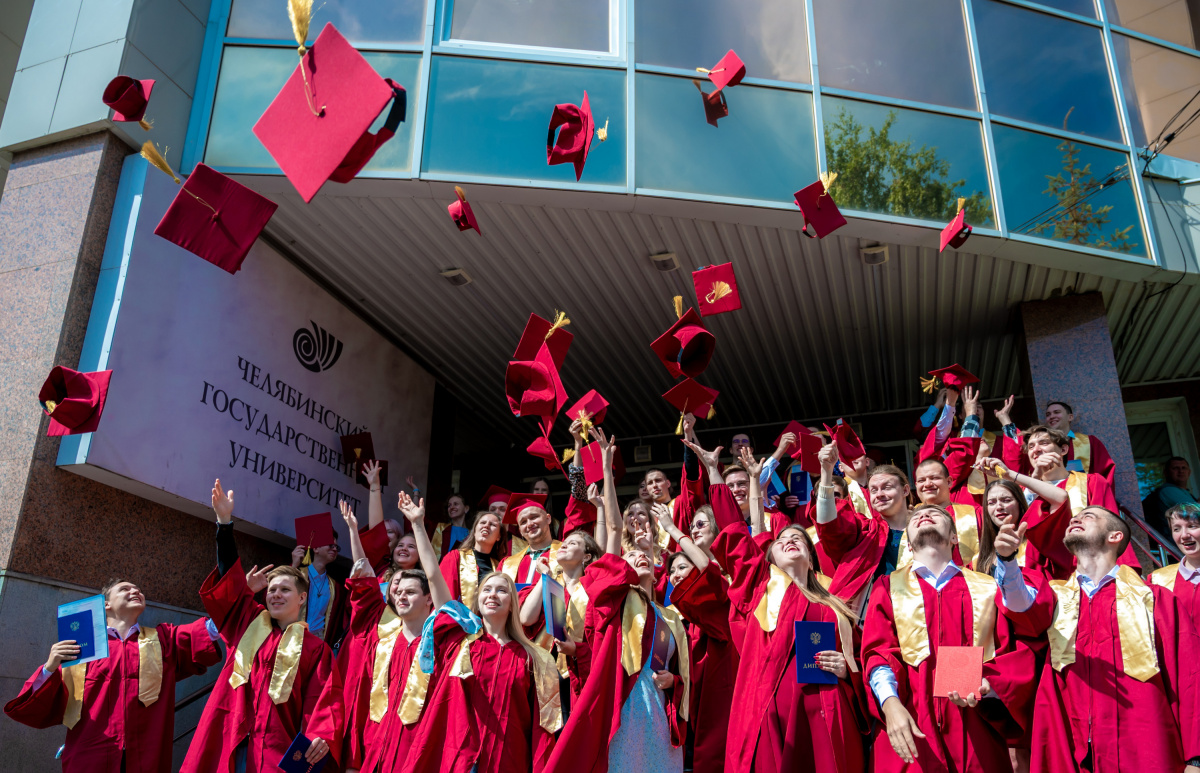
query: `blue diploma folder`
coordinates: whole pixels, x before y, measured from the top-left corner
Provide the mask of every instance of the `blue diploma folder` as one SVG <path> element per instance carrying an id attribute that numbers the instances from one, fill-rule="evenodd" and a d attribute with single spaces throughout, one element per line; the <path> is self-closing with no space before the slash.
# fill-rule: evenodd
<path id="1" fill-rule="evenodd" d="M 58 641 L 75 640 L 81 648 L 80 656 L 76 660 L 65 661 L 63 665 L 76 665 L 108 657 L 107 623 L 104 610 L 105 600 L 103 595 L 95 595 L 84 599 L 59 606 L 57 611 Z"/>
<path id="2" fill-rule="evenodd" d="M 789 471 L 789 490 L 790 494 L 797 496 L 801 504 L 808 504 L 811 499 L 811 479 L 808 473 L 797 467 Z"/>
<path id="3" fill-rule="evenodd" d="M 285 773 L 319 773 L 329 758 L 328 753 L 316 763 L 309 763 L 303 756 L 311 744 L 310 740 L 302 734 L 298 734 L 294 739 L 278 763 L 278 768 Z"/>
<path id="4" fill-rule="evenodd" d="M 542 576 L 542 595 L 543 613 L 547 632 L 556 639 L 560 641 L 566 641 L 565 623 L 566 619 L 565 594 L 564 587 L 548 576 Z"/>
<path id="5" fill-rule="evenodd" d="M 820 668 L 813 657 L 819 652 L 837 650 L 835 624 L 830 622 L 795 621 L 795 654 L 797 682 L 805 684 L 837 684 L 837 675 Z"/>
<path id="6" fill-rule="evenodd" d="M 666 670 L 675 649 L 675 641 L 670 629 L 655 609 L 654 619 L 653 648 L 651 658 L 651 669 L 656 672 Z"/>

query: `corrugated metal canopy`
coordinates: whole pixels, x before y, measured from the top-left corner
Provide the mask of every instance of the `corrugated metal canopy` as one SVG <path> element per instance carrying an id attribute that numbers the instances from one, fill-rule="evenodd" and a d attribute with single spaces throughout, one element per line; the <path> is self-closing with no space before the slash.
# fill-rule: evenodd
<path id="1" fill-rule="evenodd" d="M 496 429 L 522 442 L 533 436 L 533 423 L 512 418 L 503 394 L 504 370 L 530 312 L 549 317 L 557 308 L 568 312 L 575 341 L 561 374 L 571 399 L 594 387 L 612 403 L 607 428 L 624 437 L 670 432 L 678 417 L 659 395 L 674 383 L 647 345 L 673 322 L 672 295 L 694 303 L 691 268 L 733 261 L 744 309 L 705 320 L 719 341 L 702 382 L 722 392 L 711 427 L 738 426 L 915 408 L 928 403 L 918 381 L 931 368 L 960 363 L 981 377 L 985 399 L 1020 391 L 1019 303 L 1074 292 L 1103 292 L 1124 385 L 1200 376 L 1197 306 L 1200 292 L 1190 278 L 1172 291 L 1138 302 L 1168 285 L 1141 279 L 1156 272 L 1134 263 L 1041 249 L 1040 266 L 1003 256 L 1029 247 L 978 235 L 965 245 L 985 254 L 936 252 L 936 229 L 855 220 L 832 237 L 812 241 L 801 234 L 798 212 L 619 195 L 474 185 L 467 190 L 484 235 L 457 232 L 444 207 L 454 196 L 450 185 L 417 181 L 362 180 L 327 188 L 306 206 L 282 177 L 248 177 L 243 180 L 281 204 L 267 231 L 274 242 L 417 357 L 467 406 Z M 860 243 L 883 238 L 891 256 L 882 266 L 867 266 L 859 256 Z M 661 274 L 648 256 L 676 252 L 682 269 Z M 455 288 L 438 272 L 463 268 L 475 281 Z M 564 440 L 566 420 L 556 428 Z"/>

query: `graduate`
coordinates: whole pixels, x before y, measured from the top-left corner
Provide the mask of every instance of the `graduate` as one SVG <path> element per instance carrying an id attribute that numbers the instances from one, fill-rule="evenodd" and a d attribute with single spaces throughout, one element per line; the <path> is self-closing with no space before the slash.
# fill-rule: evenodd
<path id="1" fill-rule="evenodd" d="M 987 485 L 984 495 L 986 517 L 983 521 L 980 538 L 980 551 L 972 567 L 978 572 L 995 576 L 999 564 L 993 545 L 1002 526 L 1008 525 L 1016 529 L 1024 522 L 1027 528 L 1026 516 L 1029 509 L 1024 486 L 1052 508 L 1062 506 L 1067 500 L 1067 492 L 1053 483 L 1015 472 L 999 459 L 994 457 L 984 457 L 975 464 L 976 468 L 999 477 Z M 1026 531 L 1022 530 L 1020 543 L 1015 559 L 1019 565 L 1031 571 L 1026 574 L 1047 582 L 1053 577 L 1054 566 L 1026 537 Z"/>
<path id="2" fill-rule="evenodd" d="M 142 626 L 140 619 L 146 608 L 145 596 L 135 584 L 125 580 L 112 580 L 100 590 L 105 599 L 108 657 L 72 666 L 82 649 L 74 639 L 53 644 L 46 662 L 26 681 L 19 695 L 4 706 L 5 713 L 13 720 L 40 730 L 62 724 L 68 728 L 61 754 L 63 773 L 120 773 L 127 770 L 166 773 L 172 770 L 172 744 L 175 714 L 175 685 L 178 680 L 202 673 L 221 659 L 215 643 L 216 634 L 205 617 L 185 625 Z"/>
<path id="3" fill-rule="evenodd" d="M 368 529 L 359 533 L 360 541 L 376 575 L 383 574 L 394 560 L 399 544 L 405 535 L 405 529 L 399 521 L 384 517 L 384 510 L 382 501 L 381 464 L 376 460 L 369 460 L 363 464 L 362 472 L 369 486 L 368 509 Z M 416 561 L 415 546 L 412 551 L 414 566 Z"/>
<path id="4" fill-rule="evenodd" d="M 593 628 L 591 673 L 549 759 L 547 769 L 559 773 L 580 771 L 605 772 L 683 771 L 683 744 L 686 737 L 690 679 L 687 637 L 679 614 L 654 602 L 654 571 L 650 556 L 637 548 L 620 557 L 621 531 L 611 464 L 616 438 L 606 438 L 602 430 L 593 427 L 591 434 L 600 445 L 604 475 L 605 517 L 609 520 L 605 555 L 590 565 L 581 579 L 589 597 L 589 619 Z M 656 668 L 656 651 L 662 659 Z"/>
<path id="5" fill-rule="evenodd" d="M 440 562 L 440 573 L 445 579 L 451 591 L 453 599 L 462 601 L 465 606 L 473 604 L 481 579 L 492 571 L 498 570 L 504 557 L 504 541 L 502 537 L 502 515 L 487 511 L 478 511 L 470 532 L 459 548 L 448 553 Z"/>
<path id="6" fill-rule="evenodd" d="M 524 546 L 503 560 L 499 569 L 519 584 L 528 585 L 536 580 L 536 566 L 541 556 L 547 556 L 554 579 L 561 581 L 561 571 L 555 557 L 562 543 L 552 538 L 550 514 L 544 509 L 546 494 L 515 493 L 510 496 L 504 519 L 504 524 L 516 524 Z"/>
<path id="7" fill-rule="evenodd" d="M 864 624 L 861 656 L 874 699 L 869 703 L 872 713 L 884 723 L 873 747 L 874 771 L 970 771 L 1006 773 L 1012 769 L 1007 744 L 1019 740 L 1030 719 L 1027 713 L 1036 677 L 1034 653 L 1016 641 L 1011 621 L 997 614 L 997 582 L 994 578 L 961 568 L 953 562 L 953 546 L 958 537 L 952 514 L 935 505 L 917 505 L 905 531 L 914 556 L 906 565 L 882 577 L 873 589 Z M 977 693 L 936 695 L 931 692 L 942 646 L 982 648 L 983 679 Z M 1013 575 L 1010 580 L 1020 585 L 1019 567 L 1012 563 Z"/>
<path id="8" fill-rule="evenodd" d="M 1035 595 L 1030 589 L 1004 594 L 1010 615 L 1040 622 L 1049 639 L 1049 658 L 1038 685 L 1033 724 L 1033 755 L 1031 768 L 1034 773 L 1060 773 L 1064 771 L 1181 771 L 1200 773 L 1200 677 L 1195 666 L 1200 660 L 1200 642 L 1179 598 L 1163 586 L 1145 583 L 1131 567 L 1118 564 L 1130 538 L 1130 527 L 1112 511 L 1092 505 L 1071 516 L 1063 542 L 1077 563 L 1069 578 L 1050 582 L 1050 591 Z"/>
<path id="9" fill-rule="evenodd" d="M 399 705 L 419 643 L 423 625 L 433 608 L 427 577 L 420 569 L 408 568 L 391 571 L 386 584 L 386 600 L 358 536 L 357 520 L 346 503 L 340 502 L 341 513 L 349 529 L 354 566 L 347 583 L 351 616 L 350 628 L 338 658 L 338 664 L 344 674 L 344 698 L 346 709 L 346 727 L 342 760 L 346 772 L 393 770 L 406 755 L 410 735 L 398 716 Z M 416 540 L 421 539 L 431 558 L 435 555 L 423 530 L 424 506 L 413 504 L 404 491 L 399 493 L 399 506 L 411 525 L 411 533 L 404 536 L 414 543 L 413 553 L 417 553 Z"/>
<path id="10" fill-rule="evenodd" d="M 456 527 L 464 531 L 468 531 L 467 519 L 470 511 L 465 499 L 461 494 L 455 493 L 447 497 L 444 508 L 446 519 L 434 525 L 432 529 L 427 530 L 434 548 L 440 559 L 445 557 L 449 552 L 458 548 L 461 543 L 454 544 L 452 537 L 453 531 Z"/>
<path id="11" fill-rule="evenodd" d="M 649 505 L 655 502 L 666 505 L 671 508 L 673 521 L 680 530 L 686 533 L 690 530 L 691 520 L 696 508 L 704 503 L 704 483 L 701 479 L 698 461 L 691 449 L 685 445 L 679 495 L 671 498 L 671 484 L 662 470 L 652 469 L 646 472 L 643 482 L 651 501 L 645 503 L 647 520 L 651 521 Z M 684 411 L 679 426 L 685 440 L 698 445 L 695 430 L 696 415 Z M 674 548 L 669 541 L 669 535 L 655 528 L 660 549 L 666 551 Z"/>
<path id="12" fill-rule="evenodd" d="M 273 771 L 297 735 L 302 734 L 311 742 L 303 757 L 312 764 L 330 755 L 335 766 L 340 765 L 345 717 L 341 676 L 329 645 L 308 631 L 302 616 L 308 588 L 306 575 L 292 567 L 253 569 L 249 575 L 243 574 L 233 534 L 233 491 L 225 492 L 218 479 L 212 491 L 212 506 L 217 519 L 217 566 L 200 587 L 200 596 L 228 651 L 226 661 L 207 702 L 181 769 L 185 773 Z M 266 589 L 266 607 L 254 600 L 255 592 Z"/>
<path id="13" fill-rule="evenodd" d="M 981 518 L 980 508 L 973 501 L 963 502 L 952 501 L 950 492 L 951 476 L 946 464 L 941 458 L 933 457 L 920 462 L 914 471 L 916 493 L 921 503 L 935 505 L 954 515 L 956 529 L 958 536 L 956 561 L 961 565 L 970 566 L 979 550 L 979 530 Z"/>
<path id="14" fill-rule="evenodd" d="M 1065 457 L 1065 463 L 1068 469 L 1085 473 L 1099 475 L 1105 478 L 1110 488 L 1115 490 L 1115 464 L 1103 443 L 1097 436 L 1074 431 L 1072 428 L 1075 418 L 1072 407 L 1064 401 L 1054 400 L 1047 404 L 1045 412 L 1045 425 L 1064 434 L 1071 443 Z"/>
<path id="15" fill-rule="evenodd" d="M 1200 505 L 1192 503 L 1182 503 L 1171 507 L 1165 515 L 1171 531 L 1171 535 L 1183 555 L 1181 562 L 1163 567 L 1152 572 L 1149 579 L 1151 583 L 1167 588 L 1178 598 L 1181 606 L 1191 617 L 1194 628 L 1200 629 Z"/>

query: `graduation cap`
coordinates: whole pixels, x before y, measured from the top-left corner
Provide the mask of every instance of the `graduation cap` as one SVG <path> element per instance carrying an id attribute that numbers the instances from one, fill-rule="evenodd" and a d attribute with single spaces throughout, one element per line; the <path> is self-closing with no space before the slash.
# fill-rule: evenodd
<path id="1" fill-rule="evenodd" d="M 972 227 L 965 222 L 965 198 L 959 197 L 958 202 L 958 210 L 954 219 L 946 226 L 941 231 L 939 252 L 944 251 L 947 247 L 958 248 L 968 239 L 972 232 Z"/>
<path id="2" fill-rule="evenodd" d="M 521 493 L 511 493 L 507 501 L 508 507 L 502 522 L 506 524 L 516 524 L 519 515 L 522 511 L 531 507 L 537 507 L 544 510 L 547 497 L 547 494 Z"/>
<path id="3" fill-rule="evenodd" d="M 562 471 L 562 466 L 552 445 L 544 432 L 538 436 L 526 449 L 529 454 L 542 460 L 547 470 L 557 470 Z"/>
<path id="4" fill-rule="evenodd" d="M 588 431 L 592 426 L 603 423 L 609 403 L 594 389 L 588 392 L 567 410 L 567 416 L 573 422 L 578 419 L 582 421 L 581 436 L 587 443 Z"/>
<path id="5" fill-rule="evenodd" d="M 375 461 L 380 464 L 379 481 L 381 486 L 388 486 L 387 479 L 388 465 L 387 461 L 375 459 L 372 437 L 370 431 L 342 436 L 340 440 L 343 458 L 353 466 L 355 482 L 365 486 L 370 486 L 364 471 L 367 462 Z"/>
<path id="6" fill-rule="evenodd" d="M 710 362 L 715 346 L 715 337 L 704 327 L 701 319 L 694 309 L 689 307 L 664 334 L 651 343 L 651 347 L 672 376 L 693 378 L 701 374 Z"/>
<path id="7" fill-rule="evenodd" d="M 823 238 L 847 223 L 828 191 L 836 178 L 836 173 L 822 173 L 821 179 L 794 193 L 795 202 L 800 209 L 805 220 L 805 224 L 801 232 L 810 238 Z M 809 225 L 813 226 L 815 234 L 808 232 Z"/>
<path id="8" fill-rule="evenodd" d="M 718 119 L 729 116 L 729 111 L 723 91 L 717 90 L 711 93 L 705 93 L 699 81 L 693 79 L 692 82 L 701 94 L 706 121 L 714 127 L 718 127 Z"/>
<path id="9" fill-rule="evenodd" d="M 325 512 L 295 519 L 296 541 L 298 546 L 303 546 L 307 548 L 305 556 L 302 562 L 302 566 L 306 566 L 311 563 L 311 550 L 334 544 L 335 538 L 332 522 L 331 512 Z"/>
<path id="10" fill-rule="evenodd" d="M 725 87 L 738 85 L 746 75 L 746 68 L 744 63 L 733 50 L 729 50 L 712 69 L 699 68 L 695 71 L 707 74 L 716 87 L 715 94 Z"/>
<path id="11" fill-rule="evenodd" d="M 155 229 L 154 233 L 232 274 L 238 271 L 249 251 L 277 209 L 276 203 L 200 162 L 194 168 Z M 163 159 L 161 165 L 152 161 L 179 182 Z M 148 146 L 158 155 L 153 145 L 147 141 Z M 148 152 L 144 145 L 143 156 Z"/>
<path id="12" fill-rule="evenodd" d="M 114 111 L 112 120 L 120 122 L 136 122 L 148 132 L 151 128 L 151 124 L 143 118 L 156 80 L 150 79 L 139 80 L 119 74 L 109 82 L 102 95 L 103 103 Z"/>
<path id="13" fill-rule="evenodd" d="M 302 33 L 294 19 L 293 24 L 301 56 L 300 63 L 252 129 L 305 202 L 310 202 L 324 183 L 345 163 L 355 161 L 351 154 L 389 101 L 395 98 L 393 89 L 347 41 L 331 23 L 326 25 L 310 49 L 303 46 L 308 24 L 304 19 Z"/>
<path id="14" fill-rule="evenodd" d="M 507 503 L 511 494 L 508 490 L 495 485 L 491 485 L 477 505 L 480 509 L 487 510 L 493 505 L 499 503 Z"/>
<path id="15" fill-rule="evenodd" d="M 552 422 L 566 403 L 567 396 L 547 343 L 543 343 L 536 357 L 530 361 L 510 361 L 505 376 L 505 389 L 510 407 L 515 416 L 536 416 Z"/>
<path id="16" fill-rule="evenodd" d="M 922 390 L 929 395 L 943 386 L 961 392 L 964 386 L 972 384 L 979 383 L 980 379 L 958 364 L 930 371 L 931 378 L 921 378 Z"/>
<path id="17" fill-rule="evenodd" d="M 547 136 L 547 165 L 555 165 L 569 162 L 574 164 L 577 182 L 581 177 L 590 146 L 594 129 L 594 123 L 587 94 L 585 90 L 581 106 L 568 103 L 556 105 L 553 110 Z M 558 130 L 557 139 L 554 133 Z"/>
<path id="18" fill-rule="evenodd" d="M 688 413 L 698 416 L 711 418 L 715 411 L 713 405 L 720 392 L 702 385 L 691 378 L 686 378 L 661 396 L 679 411 L 681 415 L 679 424 L 676 429 L 676 435 L 683 435 L 682 424 L 683 416 Z"/>
<path id="19" fill-rule="evenodd" d="M 700 316 L 711 316 L 741 309 L 742 305 L 733 268 L 731 262 L 707 267 L 693 271 L 692 275 Z"/>
<path id="20" fill-rule="evenodd" d="M 481 236 L 481 231 L 470 205 L 467 201 L 461 187 L 455 185 L 456 200 L 447 206 L 448 213 L 460 232 L 471 229 L 476 230 Z"/>
<path id="21" fill-rule="evenodd" d="M 350 151 L 328 179 L 333 182 L 348 183 L 363 169 L 380 147 L 394 136 L 400 123 L 406 119 L 407 96 L 404 88 L 389 78 L 384 78 L 393 93 L 392 105 L 384 124 L 375 135 L 366 130 L 355 143 Z"/>
<path id="22" fill-rule="evenodd" d="M 86 433 L 94 431 L 98 426 L 107 396 L 112 370 L 82 373 L 62 366 L 56 366 L 51 371 L 39 392 L 38 399 L 45 413 L 50 416 L 47 436 L 51 437 Z"/>
<path id="23" fill-rule="evenodd" d="M 580 451 L 580 463 L 584 470 L 585 482 L 588 485 L 603 482 L 603 460 L 601 451 L 597 443 L 593 442 L 582 447 Z M 626 471 L 619 445 L 614 450 L 612 463 L 614 484 L 619 484 L 624 476 Z"/>
<path id="24" fill-rule="evenodd" d="M 560 369 L 573 339 L 573 334 L 565 330 L 565 326 L 571 324 L 565 312 L 557 311 L 553 323 L 531 313 L 512 358 L 517 361 L 533 360 L 544 343 L 549 347 L 555 366 Z"/>
<path id="25" fill-rule="evenodd" d="M 832 427 L 824 425 L 826 431 L 836 445 L 839 458 L 844 463 L 849 464 L 867 454 L 863 444 L 849 424 L 842 422 Z"/>

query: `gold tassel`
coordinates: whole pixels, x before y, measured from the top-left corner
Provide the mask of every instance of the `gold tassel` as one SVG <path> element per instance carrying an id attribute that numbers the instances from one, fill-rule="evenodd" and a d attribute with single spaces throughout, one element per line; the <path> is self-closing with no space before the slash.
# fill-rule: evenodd
<path id="1" fill-rule="evenodd" d="M 938 387 L 938 378 L 921 378 L 920 381 L 922 391 L 927 394 L 932 394 Z"/>
<path id="2" fill-rule="evenodd" d="M 710 406 L 710 409 L 706 417 L 706 420 L 710 420 L 715 417 L 716 414 L 714 406 Z"/>
<path id="3" fill-rule="evenodd" d="M 594 425 L 591 420 L 593 414 L 589 414 L 586 410 L 581 409 L 576 418 L 581 422 L 580 433 L 580 438 L 586 443 L 590 431 Z"/>
<path id="4" fill-rule="evenodd" d="M 147 131 L 151 130 L 153 126 L 153 122 L 145 118 L 138 121 L 140 127 Z"/>
<path id="5" fill-rule="evenodd" d="M 685 414 L 681 412 L 679 421 L 675 430 L 675 435 L 680 436 L 684 435 L 683 425 Z"/>
<path id="6" fill-rule="evenodd" d="M 180 184 L 180 178 L 173 172 L 165 158 L 151 141 L 147 141 L 143 143 L 140 154 L 148 161 L 172 178 L 176 184 Z"/>
<path id="7" fill-rule="evenodd" d="M 725 68 L 720 68 L 711 70 L 706 68 L 695 68 L 696 71 L 701 73 L 708 74 L 721 72 L 725 72 Z"/>
<path id="8" fill-rule="evenodd" d="M 307 548 L 304 557 L 301 562 L 301 566 L 306 567 L 312 564 L 313 557 L 311 548 Z"/>
<path id="9" fill-rule="evenodd" d="M 608 130 L 609 120 L 607 117 L 604 127 L 596 129 L 597 138 L 602 142 L 606 141 L 608 137 Z"/>
<path id="10" fill-rule="evenodd" d="M 706 295 L 705 299 L 707 303 L 712 304 L 718 300 L 731 294 L 732 290 L 728 283 L 721 281 L 715 281 L 711 291 Z"/>
<path id="11" fill-rule="evenodd" d="M 48 414 L 52 414 L 57 406 L 57 402 L 49 400 L 44 402 L 44 406 Z"/>
<path id="12" fill-rule="evenodd" d="M 563 451 L 561 462 L 561 464 L 565 465 L 573 459 L 575 454 L 574 449 L 568 448 Z"/>
<path id="13" fill-rule="evenodd" d="M 465 196 L 463 191 L 461 187 L 455 185 L 455 191 L 456 195 L 460 202 L 465 202 Z"/>
<path id="14" fill-rule="evenodd" d="M 549 340 L 551 337 L 557 330 L 570 324 L 571 321 L 567 318 L 566 313 L 562 311 L 556 310 L 556 317 L 551 327 L 545 336 L 544 340 Z"/>
<path id="15" fill-rule="evenodd" d="M 831 189 L 835 181 L 838 176 L 838 172 L 822 172 L 820 175 L 820 179 L 827 193 Z"/>
<path id="16" fill-rule="evenodd" d="M 682 317 L 684 312 L 683 307 L 683 296 L 679 295 L 673 297 L 674 310 L 677 316 L 677 319 Z"/>
<path id="17" fill-rule="evenodd" d="M 964 208 L 967 200 L 965 197 L 958 197 L 957 202 L 957 212 L 961 212 Z"/>
<path id="18" fill-rule="evenodd" d="M 288 0 L 287 7 L 289 17 L 295 38 L 298 44 L 298 50 L 299 56 L 303 57 L 307 50 L 306 43 L 312 15 L 312 0 Z"/>

